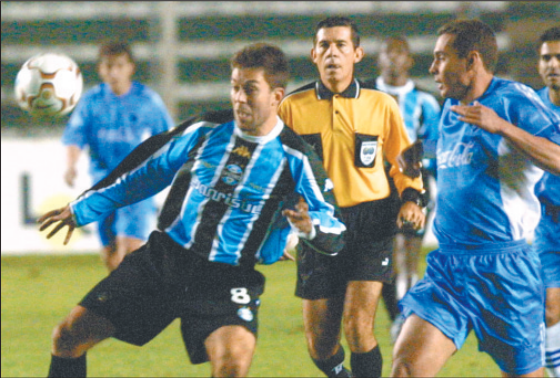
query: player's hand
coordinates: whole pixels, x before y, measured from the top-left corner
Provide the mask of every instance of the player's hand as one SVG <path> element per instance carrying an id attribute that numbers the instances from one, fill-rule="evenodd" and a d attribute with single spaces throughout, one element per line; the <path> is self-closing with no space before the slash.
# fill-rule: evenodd
<path id="1" fill-rule="evenodd" d="M 498 116 L 494 110 L 481 104 L 477 100 L 471 106 L 467 105 L 455 105 L 451 107 L 452 111 L 460 115 L 459 120 L 479 127 L 482 129 L 494 134 L 500 134 L 507 121 Z"/>
<path id="2" fill-rule="evenodd" d="M 299 241 L 299 237 L 294 233 L 293 232 L 288 235 L 288 238 L 287 243 L 282 256 L 281 255 L 280 261 L 295 261 L 295 259 L 292 254 L 296 252 L 296 248 Z"/>
<path id="3" fill-rule="evenodd" d="M 53 224 L 59 222 L 53 230 L 46 236 L 48 240 L 64 227 L 68 225 L 68 230 L 63 244 L 66 245 L 70 239 L 75 228 L 76 228 L 76 224 L 69 206 L 67 206 L 62 208 L 48 212 L 38 219 L 38 223 L 40 223 L 39 231 L 43 231 Z"/>
<path id="4" fill-rule="evenodd" d="M 425 215 L 422 210 L 420 206 L 413 202 L 408 201 L 402 205 L 397 218 L 397 226 L 400 228 L 406 227 L 410 227 L 415 230 L 423 228 L 425 224 Z"/>
<path id="5" fill-rule="evenodd" d="M 295 205 L 295 210 L 287 209 L 282 211 L 282 215 L 287 217 L 290 223 L 294 226 L 301 232 L 306 234 L 310 234 L 313 227 L 311 219 L 308 212 L 309 207 L 303 198 L 300 198 L 299 202 Z"/>
<path id="6" fill-rule="evenodd" d="M 64 179 L 66 183 L 69 187 L 73 187 L 74 185 L 75 178 L 77 177 L 77 170 L 73 167 L 71 167 L 67 169 L 64 175 Z"/>
<path id="7" fill-rule="evenodd" d="M 421 173 L 423 153 L 423 146 L 421 141 L 417 139 L 417 141 L 406 149 L 397 157 L 397 161 L 400 171 L 411 178 L 415 178 L 419 177 Z"/>

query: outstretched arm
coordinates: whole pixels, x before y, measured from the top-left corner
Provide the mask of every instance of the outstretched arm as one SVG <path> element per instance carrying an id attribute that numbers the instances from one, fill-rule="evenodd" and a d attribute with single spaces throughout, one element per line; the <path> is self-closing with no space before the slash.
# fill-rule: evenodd
<path id="1" fill-rule="evenodd" d="M 533 135 L 518 127 L 498 116 L 494 110 L 476 102 L 471 106 L 456 105 L 451 107 L 451 110 L 461 115 L 460 120 L 477 126 L 491 133 L 500 135 L 507 139 L 516 149 L 522 153 L 537 166 L 556 175 L 560 175 L 560 146 L 544 138 Z"/>
<path id="2" fill-rule="evenodd" d="M 74 218 L 69 205 L 68 205 L 59 209 L 48 212 L 38 219 L 38 223 L 40 223 L 39 231 L 43 231 L 53 224 L 59 222 L 53 230 L 46 236 L 48 240 L 64 227 L 68 225 L 68 231 L 63 244 L 66 245 L 70 239 L 76 226 Z"/>

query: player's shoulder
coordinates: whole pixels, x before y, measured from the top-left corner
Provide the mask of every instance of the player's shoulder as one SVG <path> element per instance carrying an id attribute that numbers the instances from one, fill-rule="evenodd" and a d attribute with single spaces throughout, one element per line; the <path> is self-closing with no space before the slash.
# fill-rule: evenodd
<path id="1" fill-rule="evenodd" d="M 279 136 L 281 142 L 284 146 L 289 148 L 294 151 L 302 153 L 307 153 L 308 147 L 305 142 L 303 138 L 293 131 L 287 124 L 283 129 Z"/>
<path id="2" fill-rule="evenodd" d="M 376 101 L 377 103 L 381 103 L 385 102 L 389 104 L 396 104 L 395 98 L 389 94 L 383 92 L 376 88 L 375 81 L 370 80 L 364 81 L 358 80 L 360 87 L 360 93 L 359 98 L 363 100 L 372 101 Z"/>
<path id="3" fill-rule="evenodd" d="M 283 102 L 288 102 L 293 100 L 304 96 L 308 96 L 312 94 L 314 95 L 316 90 L 316 82 L 312 82 L 303 85 L 290 92 L 284 97 Z"/>

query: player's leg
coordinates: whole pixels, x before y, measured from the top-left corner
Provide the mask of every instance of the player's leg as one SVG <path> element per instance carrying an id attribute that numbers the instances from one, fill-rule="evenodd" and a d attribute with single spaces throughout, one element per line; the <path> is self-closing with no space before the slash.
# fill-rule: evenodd
<path id="1" fill-rule="evenodd" d="M 546 321 L 545 348 L 545 362 L 546 370 L 549 376 L 557 378 L 560 377 L 560 287 L 549 287 L 546 291 L 546 309 L 545 307 Z"/>
<path id="2" fill-rule="evenodd" d="M 377 341 L 374 336 L 374 324 L 375 316 L 380 297 L 383 283 L 374 281 L 349 281 L 345 298 L 343 318 L 344 332 L 351 351 L 351 366 L 353 375 L 357 377 L 380 377 L 382 372 L 382 358 Z"/>
<path id="3" fill-rule="evenodd" d="M 427 321 L 412 313 L 405 321 L 393 351 L 393 361 L 391 377 L 422 377 L 435 376 L 457 349 L 453 341 L 446 336 L 436 327 Z"/>
<path id="4" fill-rule="evenodd" d="M 52 357 L 48 377 L 86 377 L 86 366 L 85 353 L 98 343 L 114 334 L 115 328 L 113 324 L 107 319 L 88 310 L 81 306 L 76 306 L 64 320 L 64 321 L 55 327 L 52 337 Z"/>
<path id="5" fill-rule="evenodd" d="M 308 349 L 311 357 L 315 360 L 324 360 L 333 356 L 337 351 L 340 340 L 340 334 L 342 315 L 342 298 L 331 299 L 303 300 L 303 322 Z"/>
<path id="6" fill-rule="evenodd" d="M 116 231 L 115 226 L 116 214 L 114 212 L 97 222 L 98 234 L 102 246 L 100 258 L 110 273 L 117 268 L 122 259 L 115 257 L 117 254 Z"/>
<path id="7" fill-rule="evenodd" d="M 557 208 L 553 206 L 543 204 L 542 216 L 539 224 L 535 231 L 535 236 L 533 246 L 539 256 L 541 263 L 543 280 L 546 288 L 545 309 L 545 322 L 546 326 L 545 335 L 545 364 L 547 373 L 551 377 L 560 377 L 560 244 L 558 240 L 558 235 L 560 232 L 560 215 Z"/>
<path id="8" fill-rule="evenodd" d="M 256 340 L 255 335 L 246 328 L 242 326 L 231 325 L 222 327 L 211 333 L 205 341 L 205 345 L 209 360 L 210 360 L 212 377 L 244 377 L 248 374 L 256 344 Z"/>
<path id="9" fill-rule="evenodd" d="M 116 235 L 116 247 L 113 254 L 108 257 L 108 264 L 112 270 L 120 264 L 126 255 L 134 251 L 142 246 L 148 238 L 149 234 L 155 227 L 155 206 L 152 197 L 148 199 L 119 209 L 115 213 L 115 223 L 114 227 Z"/>

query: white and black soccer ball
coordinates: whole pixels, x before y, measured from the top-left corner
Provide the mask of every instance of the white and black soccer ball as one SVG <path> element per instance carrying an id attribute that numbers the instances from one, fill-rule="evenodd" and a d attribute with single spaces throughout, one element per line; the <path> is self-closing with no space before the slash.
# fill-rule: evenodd
<path id="1" fill-rule="evenodd" d="M 66 55 L 57 53 L 43 53 L 32 57 L 24 63 L 17 75 L 15 82 L 15 96 L 19 106 L 34 116 L 61 116 L 69 113 L 76 105 L 81 97 L 83 86 L 82 74 L 77 64 Z"/>

